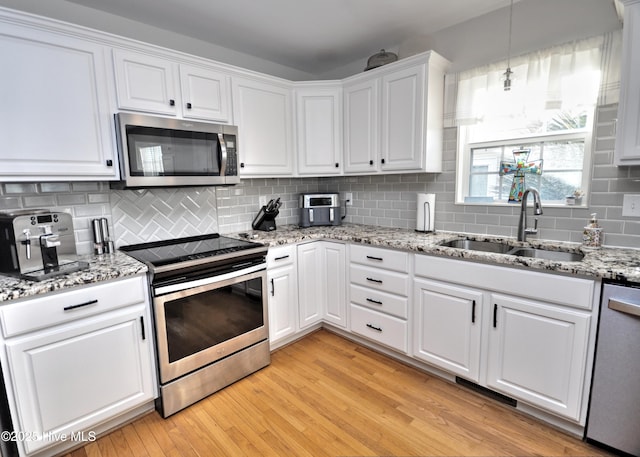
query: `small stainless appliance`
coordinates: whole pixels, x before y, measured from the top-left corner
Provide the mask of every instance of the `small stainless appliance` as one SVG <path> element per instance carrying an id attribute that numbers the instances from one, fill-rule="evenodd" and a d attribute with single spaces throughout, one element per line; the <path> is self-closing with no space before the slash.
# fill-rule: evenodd
<path id="1" fill-rule="evenodd" d="M 119 113 L 115 115 L 119 154 L 121 181 L 111 184 L 116 188 L 131 188 L 185 186 L 204 186 L 236 184 L 240 182 L 238 175 L 238 127 L 229 125 L 199 122 L 130 113 Z"/>
<path id="2" fill-rule="evenodd" d="M 603 288 L 591 394 L 586 431 L 587 441 L 607 447 L 629 455 L 640 456 L 640 391 L 638 383 L 640 379 L 640 360 L 638 356 L 640 348 L 640 284 L 605 284 Z"/>
<path id="3" fill-rule="evenodd" d="M 160 386 L 160 397 L 157 402 L 157 408 L 163 416 L 167 417 L 238 380 L 268 365 L 270 361 L 268 330 L 266 262 L 267 245 L 235 239 L 214 234 L 197 236 L 120 247 L 122 251 L 148 265 L 154 314 Z"/>
<path id="4" fill-rule="evenodd" d="M 78 261 L 72 218 L 70 214 L 62 212 L 53 212 L 43 209 L 0 212 L 0 272 L 6 274 L 17 276 L 32 280 L 42 280 L 59 275 L 78 271 L 88 267 L 88 262 Z"/>
<path id="5" fill-rule="evenodd" d="M 340 225 L 342 220 L 341 213 L 340 202 L 338 193 L 304 193 L 299 196 L 300 227 L 323 226 L 333 226 Z"/>

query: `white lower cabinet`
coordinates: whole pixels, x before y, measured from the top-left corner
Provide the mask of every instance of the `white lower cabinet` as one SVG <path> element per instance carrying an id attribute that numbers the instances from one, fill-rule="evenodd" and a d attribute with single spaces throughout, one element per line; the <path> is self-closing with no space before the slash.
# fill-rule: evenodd
<path id="1" fill-rule="evenodd" d="M 422 255 L 415 255 L 414 316 L 414 357 L 528 404 L 577 423 L 585 424 L 585 391 L 588 387 L 588 364 L 595 334 L 592 316 L 595 282 L 590 280 Z"/>
<path id="2" fill-rule="evenodd" d="M 483 310 L 483 292 L 474 289 L 417 278 L 414 283 L 414 332 L 413 357 L 475 382 L 480 380 L 481 333 Z"/>
<path id="3" fill-rule="evenodd" d="M 576 420 L 580 417 L 590 324 L 590 313 L 562 308 L 525 299 L 499 294 L 491 294 L 492 318 L 489 340 L 487 383 L 489 387 L 566 417 Z"/>
<path id="4" fill-rule="evenodd" d="M 311 242 L 297 246 L 298 274 L 299 326 L 303 329 L 320 322 L 324 319 L 334 324 L 346 327 L 346 277 L 345 271 L 346 257 L 344 244 L 322 241 Z"/>
<path id="5" fill-rule="evenodd" d="M 298 315 L 297 308 L 298 304 L 297 267 L 295 255 L 296 251 L 295 246 L 287 246 L 283 247 L 270 249 L 267 258 L 268 271 L 267 273 L 269 294 L 268 299 L 269 327 L 270 344 L 272 348 L 279 342 L 295 334 L 298 329 Z"/>
<path id="6" fill-rule="evenodd" d="M 152 400 L 155 396 L 156 384 L 153 357 L 153 333 L 144 277 L 138 277 L 107 284 L 84 287 L 77 290 L 8 305 L 2 311 L 3 327 L 6 361 L 3 365 L 3 372 L 10 398 L 14 428 L 18 434 L 27 438 L 18 442 L 20 455 L 50 455 L 46 448 L 53 447 L 56 453 L 78 443 L 78 438 L 91 439 L 95 427 Z M 26 327 L 32 304 L 38 309 L 48 304 L 51 326 L 35 330 Z M 102 306 L 102 312 L 95 313 Z"/>
<path id="7" fill-rule="evenodd" d="M 350 277 L 350 328 L 352 332 L 406 354 L 409 350 L 409 300 L 410 282 L 408 253 L 355 244 L 351 245 L 349 273 Z"/>

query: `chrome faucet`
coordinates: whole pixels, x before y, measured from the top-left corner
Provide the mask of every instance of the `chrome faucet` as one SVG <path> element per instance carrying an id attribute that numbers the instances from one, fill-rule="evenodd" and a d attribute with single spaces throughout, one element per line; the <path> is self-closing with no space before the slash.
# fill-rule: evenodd
<path id="1" fill-rule="evenodd" d="M 538 221 L 537 217 L 534 219 L 534 228 L 527 228 L 527 216 L 526 212 L 527 206 L 527 198 L 529 193 L 533 194 L 534 201 L 533 204 L 535 216 L 541 215 L 543 214 L 539 192 L 534 188 L 527 188 L 524 192 L 522 197 L 520 217 L 519 219 L 517 239 L 519 241 L 526 241 L 526 236 L 529 234 L 537 234 L 537 225 Z"/>

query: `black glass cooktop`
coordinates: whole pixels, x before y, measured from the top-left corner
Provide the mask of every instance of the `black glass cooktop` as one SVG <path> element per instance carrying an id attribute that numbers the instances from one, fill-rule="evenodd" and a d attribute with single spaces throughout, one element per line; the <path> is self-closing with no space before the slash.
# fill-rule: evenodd
<path id="1" fill-rule="evenodd" d="M 122 246 L 120 250 L 140 261 L 157 267 L 161 266 L 210 257 L 214 260 L 215 256 L 256 248 L 264 247 L 261 244 L 227 237 L 216 234 L 205 234 L 196 236 L 160 241 Z"/>

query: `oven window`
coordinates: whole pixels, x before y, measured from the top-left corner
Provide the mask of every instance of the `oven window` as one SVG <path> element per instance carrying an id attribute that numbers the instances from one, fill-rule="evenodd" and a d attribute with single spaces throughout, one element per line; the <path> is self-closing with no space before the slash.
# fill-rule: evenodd
<path id="1" fill-rule="evenodd" d="M 166 324 L 169 363 L 174 362 L 263 326 L 262 281 L 261 277 L 244 282 L 167 302 L 164 305 Z"/>
<path id="2" fill-rule="evenodd" d="M 130 166 L 130 172 L 132 176 L 176 176 L 205 175 L 220 176 L 218 151 L 219 144 L 217 135 L 211 133 L 182 131 L 138 126 L 127 126 L 128 153 Z"/>

